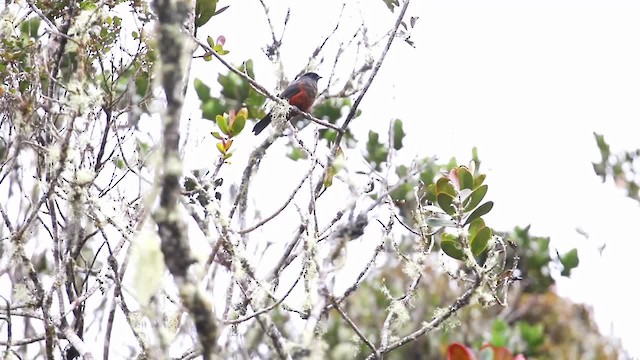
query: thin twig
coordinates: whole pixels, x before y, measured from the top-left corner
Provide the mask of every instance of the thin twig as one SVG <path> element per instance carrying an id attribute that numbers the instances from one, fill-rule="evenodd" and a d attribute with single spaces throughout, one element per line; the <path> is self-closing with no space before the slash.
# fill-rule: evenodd
<path id="1" fill-rule="evenodd" d="M 325 170 L 325 173 L 317 184 L 315 190 L 316 197 L 319 196 L 323 183 L 322 179 L 324 179 L 331 166 L 335 160 L 337 154 L 340 147 L 341 140 L 345 133 L 351 121 L 354 119 L 360 104 L 376 76 L 396 36 L 396 34 L 408 7 L 410 0 L 406 0 L 400 12 L 386 45 L 374 66 L 370 76 L 359 95 L 354 102 L 346 118 L 336 136 L 335 142 L 331 150 L 331 154 L 330 159 Z"/>
<path id="2" fill-rule="evenodd" d="M 277 209 L 274 213 L 260 221 L 254 225 L 244 229 L 238 231 L 238 234 L 246 234 L 258 228 L 273 219 L 281 213 L 291 202 L 299 190 L 303 185 L 305 181 L 309 178 L 315 168 L 317 162 L 313 162 L 309 170 L 305 175 L 286 201 L 285 201 L 281 207 Z"/>
<path id="3" fill-rule="evenodd" d="M 293 290 L 299 281 L 302 276 L 303 272 L 301 272 L 287 292 L 277 301 L 273 304 L 267 307 L 257 311 L 251 314 L 241 318 L 229 320 L 223 320 L 224 323 L 228 325 L 241 323 L 251 319 L 262 314 L 270 311 L 281 304 L 290 294 Z"/>
<path id="4" fill-rule="evenodd" d="M 380 358 L 376 355 L 377 351 L 375 347 L 366 337 L 357 326 L 347 315 L 341 308 L 338 304 L 334 303 L 333 307 L 339 314 L 348 324 L 356 333 L 361 340 L 376 354 L 375 359 Z"/>

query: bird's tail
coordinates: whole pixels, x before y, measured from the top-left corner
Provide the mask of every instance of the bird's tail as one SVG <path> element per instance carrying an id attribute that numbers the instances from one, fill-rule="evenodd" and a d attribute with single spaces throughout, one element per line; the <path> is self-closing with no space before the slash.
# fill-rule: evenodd
<path id="1" fill-rule="evenodd" d="M 269 113 L 262 119 L 257 123 L 254 126 L 252 132 L 256 135 L 260 134 L 271 122 L 272 118 L 270 113 Z"/>

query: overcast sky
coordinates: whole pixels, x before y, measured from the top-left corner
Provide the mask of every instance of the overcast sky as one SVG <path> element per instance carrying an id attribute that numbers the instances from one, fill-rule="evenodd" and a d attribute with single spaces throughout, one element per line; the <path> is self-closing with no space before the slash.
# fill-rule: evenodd
<path id="1" fill-rule="evenodd" d="M 362 136 L 369 128 L 385 134 L 390 119 L 403 118 L 407 135 L 403 152 L 406 159 L 435 155 L 447 160 L 454 155 L 462 163 L 469 161 L 471 146 L 477 146 L 490 184 L 489 196 L 497 204 L 487 219 L 494 228 L 503 229 L 532 224 L 532 234 L 552 237 L 552 247 L 564 251 L 578 246 L 581 263 L 571 280 L 559 282 L 559 292 L 577 301 L 592 304 L 602 330 L 622 337 L 627 348 L 636 356 L 640 355 L 637 331 L 640 316 L 637 307 L 637 259 L 640 240 L 637 225 L 640 221 L 640 208 L 610 183 L 602 184 L 593 172 L 591 162 L 600 157 L 591 132 L 604 133 L 614 152 L 640 147 L 638 119 L 640 111 L 640 1 L 516 1 L 413 1 L 408 9 L 408 16 L 419 16 L 412 38 L 416 48 L 397 41 L 362 106 L 365 115 L 353 122 L 353 130 Z M 286 7 L 291 5 L 291 20 L 284 40 L 283 57 L 287 76 L 292 77 L 305 65 L 309 53 L 336 22 L 340 1 L 268 1 L 276 28 L 281 29 Z M 230 61 L 238 63 L 250 57 L 255 59 L 259 82 L 274 86 L 276 70 L 259 50 L 270 40 L 267 24 L 256 1 L 233 2 L 228 12 L 218 20 L 220 27 L 208 27 L 200 34 L 226 35 Z M 347 3 L 345 29 L 364 20 L 372 29 L 372 34 L 383 33 L 394 19 L 380 0 Z M 194 75 L 215 83 L 211 70 L 222 71 L 220 64 L 199 62 L 194 65 Z M 241 18 L 253 28 L 244 32 L 232 31 L 229 20 Z M 330 69 L 322 64 L 316 71 L 322 75 Z M 577 227 L 589 234 L 588 240 L 576 232 Z M 607 243 L 601 257 L 597 247 Z M 213 146 L 205 141 L 202 151 Z"/>

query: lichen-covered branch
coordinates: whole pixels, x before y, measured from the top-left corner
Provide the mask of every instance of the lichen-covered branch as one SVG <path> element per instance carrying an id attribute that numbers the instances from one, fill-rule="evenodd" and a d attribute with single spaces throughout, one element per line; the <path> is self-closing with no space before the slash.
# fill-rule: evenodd
<path id="1" fill-rule="evenodd" d="M 217 339 L 217 326 L 212 314 L 210 303 L 198 288 L 197 283 L 188 274 L 189 267 L 195 261 L 191 253 L 187 231 L 187 226 L 179 211 L 180 186 L 179 181 L 182 171 L 182 163 L 179 150 L 181 112 L 184 100 L 184 86 L 187 76 L 191 56 L 186 45 L 188 39 L 182 30 L 190 8 L 189 2 L 172 0 L 157 0 L 153 2 L 158 18 L 158 45 L 161 62 L 159 78 L 166 96 L 167 106 L 163 119 L 163 137 L 162 144 L 163 161 L 161 165 L 159 181 L 160 189 L 160 205 L 152 215 L 157 224 L 166 266 L 170 271 L 179 290 L 182 303 L 187 309 L 195 324 L 205 360 L 210 358 Z"/>

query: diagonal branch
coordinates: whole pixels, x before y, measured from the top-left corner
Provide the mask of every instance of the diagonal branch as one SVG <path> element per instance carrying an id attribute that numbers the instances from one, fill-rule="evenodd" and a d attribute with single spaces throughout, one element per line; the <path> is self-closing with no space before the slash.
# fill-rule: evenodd
<path id="1" fill-rule="evenodd" d="M 455 302 L 444 311 L 436 316 L 429 322 L 425 324 L 419 329 L 404 337 L 378 349 L 377 353 L 370 354 L 367 358 L 367 360 L 376 358 L 378 356 L 389 352 L 416 339 L 437 327 L 454 314 L 460 309 L 468 305 L 473 295 L 481 284 L 480 280 L 477 278 L 473 285 L 459 297 Z"/>
<path id="2" fill-rule="evenodd" d="M 392 30 L 389 36 L 387 43 L 375 65 L 369 78 L 359 95 L 356 99 L 340 129 L 337 134 L 333 147 L 332 147 L 330 159 L 325 169 L 325 174 L 320 179 L 324 179 L 335 159 L 340 147 L 341 140 L 345 133 L 350 123 L 354 118 L 357 112 L 358 107 L 368 90 L 376 76 L 396 36 L 398 30 L 401 24 L 409 4 L 411 0 L 405 0 L 405 1 Z M 323 186 L 323 181 L 321 180 L 317 183 L 315 190 L 316 197 L 319 196 Z"/>
<path id="3" fill-rule="evenodd" d="M 261 85 L 244 73 L 238 70 L 229 64 L 206 43 L 194 37 L 192 37 L 194 41 L 204 49 L 208 53 L 205 55 L 212 55 L 217 59 L 232 72 L 239 76 L 251 84 L 258 93 L 290 109 L 293 114 L 301 116 L 325 127 L 333 129 L 339 133 L 343 130 L 335 125 L 315 117 L 311 114 L 303 111 L 291 105 L 286 101 L 274 95 Z"/>

